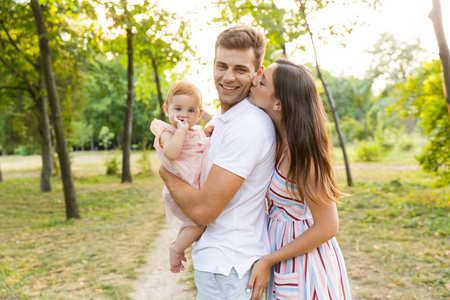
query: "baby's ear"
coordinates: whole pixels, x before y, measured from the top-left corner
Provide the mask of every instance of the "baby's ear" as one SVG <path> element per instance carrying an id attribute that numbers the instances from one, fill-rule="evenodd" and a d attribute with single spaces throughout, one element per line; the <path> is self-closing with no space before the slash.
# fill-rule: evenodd
<path id="1" fill-rule="evenodd" d="M 198 118 L 199 120 L 201 118 L 204 113 L 204 110 L 200 110 L 200 112 Z"/>
<path id="2" fill-rule="evenodd" d="M 163 104 L 163 109 L 166 115 L 168 116 L 168 108 L 166 104 Z"/>

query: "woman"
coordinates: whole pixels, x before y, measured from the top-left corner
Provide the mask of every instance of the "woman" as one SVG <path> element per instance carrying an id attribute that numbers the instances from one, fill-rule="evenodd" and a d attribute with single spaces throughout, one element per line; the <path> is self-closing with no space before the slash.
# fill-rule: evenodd
<path id="1" fill-rule="evenodd" d="M 277 130 L 277 160 L 267 195 L 269 212 L 268 229 L 272 253 L 263 257 L 253 265 L 247 291 L 253 290 L 251 299 L 260 299 L 264 287 L 269 283 L 266 293 L 269 299 L 351 299 L 345 265 L 339 246 L 335 238 L 338 232 L 339 223 L 336 200 L 346 195 L 338 190 L 334 178 L 329 150 L 330 142 L 327 132 L 327 116 L 316 87 L 314 77 L 309 69 L 304 66 L 295 64 L 287 60 L 278 60 L 254 80 L 249 97 L 250 102 L 262 108 L 272 119 Z"/>

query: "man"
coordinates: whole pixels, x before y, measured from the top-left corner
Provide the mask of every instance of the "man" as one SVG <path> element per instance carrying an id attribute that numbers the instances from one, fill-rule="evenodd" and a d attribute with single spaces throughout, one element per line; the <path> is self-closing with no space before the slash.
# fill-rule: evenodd
<path id="1" fill-rule="evenodd" d="M 216 114 L 208 159 L 209 174 L 202 188 L 198 190 L 171 174 L 164 168 L 160 168 L 160 174 L 175 201 L 190 219 L 198 225 L 207 227 L 201 238 L 196 242 L 192 253 L 195 271 L 195 279 L 198 291 L 197 300 L 226 299 L 249 299 L 251 291 L 246 289 L 252 264 L 270 251 L 267 232 L 265 208 L 265 194 L 273 169 L 276 144 L 275 134 L 272 121 L 263 111 L 249 103 L 246 99 L 254 77 L 263 71 L 262 61 L 264 56 L 266 44 L 264 35 L 249 26 L 235 26 L 225 30 L 218 36 L 215 47 L 214 78 L 220 101 L 220 108 Z"/>

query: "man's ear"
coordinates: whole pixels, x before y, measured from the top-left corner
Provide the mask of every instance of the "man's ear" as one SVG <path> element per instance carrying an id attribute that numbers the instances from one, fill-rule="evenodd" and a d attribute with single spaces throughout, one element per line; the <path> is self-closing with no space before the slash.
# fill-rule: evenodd
<path id="1" fill-rule="evenodd" d="M 264 66 L 262 66 L 257 70 L 256 75 L 257 76 L 261 76 L 264 70 Z"/>
<path id="2" fill-rule="evenodd" d="M 163 109 L 166 115 L 168 116 L 168 108 L 166 104 L 164 104 L 163 107 Z"/>

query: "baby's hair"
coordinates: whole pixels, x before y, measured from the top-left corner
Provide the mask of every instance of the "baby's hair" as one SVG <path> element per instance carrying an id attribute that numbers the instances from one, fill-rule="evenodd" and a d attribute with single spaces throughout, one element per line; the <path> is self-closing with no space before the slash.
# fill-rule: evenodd
<path id="1" fill-rule="evenodd" d="M 170 88 L 168 92 L 165 104 L 168 106 L 172 100 L 173 96 L 180 95 L 188 95 L 197 98 L 199 105 L 200 110 L 202 107 L 202 96 L 200 90 L 193 84 L 185 80 L 179 80 L 174 83 Z"/>

